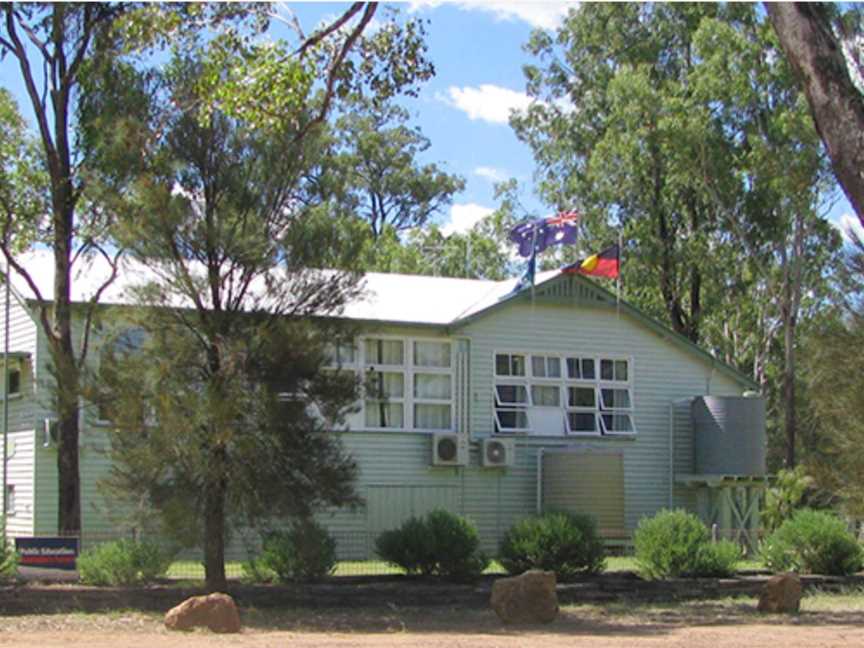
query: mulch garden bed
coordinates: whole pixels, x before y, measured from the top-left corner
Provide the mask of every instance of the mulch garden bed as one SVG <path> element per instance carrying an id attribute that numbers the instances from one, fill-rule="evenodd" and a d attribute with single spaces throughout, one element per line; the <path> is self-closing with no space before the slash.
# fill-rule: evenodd
<path id="1" fill-rule="evenodd" d="M 411 607 L 448 606 L 485 608 L 488 604 L 492 584 L 497 577 L 486 577 L 477 583 L 465 585 L 401 576 L 381 577 L 341 577 L 324 583 L 293 585 L 252 585 L 229 583 L 229 592 L 241 607 L 359 608 L 388 606 Z M 39 613 L 98 612 L 129 609 L 163 612 L 191 596 L 205 593 L 203 588 L 182 586 L 166 581 L 155 585 L 134 587 L 95 587 L 81 585 L 31 582 L 0 587 L 0 616 Z M 769 575 L 764 573 L 744 573 L 732 578 L 709 578 L 645 581 L 633 572 L 612 572 L 559 584 L 557 589 L 559 600 L 562 604 L 605 603 L 619 601 L 656 602 L 748 596 L 756 596 Z M 801 576 L 803 589 L 835 592 L 864 587 L 864 573 L 849 577 Z"/>

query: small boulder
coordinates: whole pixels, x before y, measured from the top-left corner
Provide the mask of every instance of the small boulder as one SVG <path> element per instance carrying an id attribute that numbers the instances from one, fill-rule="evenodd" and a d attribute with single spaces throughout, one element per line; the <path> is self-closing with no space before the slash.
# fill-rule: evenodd
<path id="1" fill-rule="evenodd" d="M 214 593 L 204 596 L 195 596 L 184 601 L 167 612 L 164 623 L 169 630 L 189 630 L 196 627 L 208 627 L 212 632 L 221 633 L 236 633 L 240 631 L 241 627 L 238 610 L 232 597 L 222 593 Z"/>
<path id="2" fill-rule="evenodd" d="M 772 577 L 764 584 L 760 594 L 757 611 L 764 613 L 798 613 L 800 609 L 800 603 L 802 591 L 801 581 L 797 574 L 787 573 Z"/>
<path id="3" fill-rule="evenodd" d="M 490 604 L 503 623 L 549 623 L 555 619 L 559 610 L 556 589 L 556 576 L 553 571 L 529 570 L 519 576 L 495 580 L 492 588 Z"/>

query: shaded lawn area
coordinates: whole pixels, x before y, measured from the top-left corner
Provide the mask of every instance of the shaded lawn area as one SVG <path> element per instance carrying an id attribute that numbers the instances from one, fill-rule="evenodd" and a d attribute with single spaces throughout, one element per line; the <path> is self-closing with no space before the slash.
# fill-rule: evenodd
<path id="1" fill-rule="evenodd" d="M 397 575 L 405 573 L 401 568 L 382 561 L 338 561 L 333 576 L 362 576 Z M 204 569 L 201 563 L 194 561 L 175 561 L 168 570 L 168 578 L 193 581 L 204 581 Z M 631 556 L 613 556 L 607 558 L 606 572 L 615 572 L 638 571 L 638 566 L 635 559 Z M 244 576 L 241 562 L 237 561 L 226 562 L 226 574 L 229 578 L 238 579 Z M 736 569 L 740 571 L 756 571 L 764 569 L 764 565 L 760 561 L 740 561 Z M 498 561 L 492 561 L 484 574 L 505 574 L 505 570 Z"/>

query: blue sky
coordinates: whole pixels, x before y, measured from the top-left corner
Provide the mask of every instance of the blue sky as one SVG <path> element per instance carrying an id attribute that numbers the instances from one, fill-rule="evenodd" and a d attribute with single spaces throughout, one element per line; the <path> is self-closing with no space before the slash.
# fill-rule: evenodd
<path id="1" fill-rule="evenodd" d="M 531 211 L 542 214 L 547 211 L 531 191 L 534 164 L 530 149 L 517 140 L 507 122 L 508 112 L 528 104 L 521 67 L 530 60 L 522 48 L 533 28 L 554 29 L 575 2 L 443 2 L 419 0 L 397 5 L 402 13 L 427 19 L 429 55 L 436 67 L 436 76 L 424 85 L 418 98 L 405 100 L 404 104 L 412 113 L 414 122 L 432 142 L 423 162 L 433 161 L 466 179 L 466 189 L 456 196 L 450 210 L 438 217 L 446 232 L 467 229 L 494 208 L 493 186 L 496 181 L 516 177 L 525 190 L 521 201 Z M 289 3 L 277 7 L 281 13 L 294 12 L 307 34 L 319 23 L 341 14 L 349 3 L 317 3 Z M 0 84 L 12 90 L 27 115 L 26 102 L 11 56 L 0 62 Z M 830 217 L 837 225 L 857 222 L 848 203 L 840 193 L 840 198 L 831 211 Z M 379 14 L 383 20 L 386 13 L 380 8 Z"/>

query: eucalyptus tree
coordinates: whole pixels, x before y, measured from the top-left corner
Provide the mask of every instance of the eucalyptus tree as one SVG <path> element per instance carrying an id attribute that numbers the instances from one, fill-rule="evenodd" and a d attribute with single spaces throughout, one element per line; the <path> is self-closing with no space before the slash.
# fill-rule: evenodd
<path id="1" fill-rule="evenodd" d="M 13 274 L 20 275 L 40 305 L 37 316 L 46 340 L 56 384 L 56 407 L 59 419 L 57 464 L 59 488 L 58 532 L 73 535 L 80 532 L 81 518 L 78 456 L 80 377 L 88 353 L 92 316 L 97 302 L 114 277 L 113 272 L 94 292 L 83 310 L 83 332 L 80 342 L 73 338 L 72 286 L 74 265 L 83 265 L 89 254 L 100 254 L 115 268 L 119 252 L 106 246 L 114 206 L 100 203 L 99 174 L 93 164 L 93 152 L 83 145 L 79 130 L 89 126 L 78 108 L 89 92 L 87 80 L 94 69 L 109 67 L 115 62 L 133 60 L 169 43 L 181 43 L 186 35 L 201 29 L 219 29 L 222 24 L 242 22 L 247 16 L 260 27 L 262 15 L 248 5 L 223 6 L 126 3 L 46 4 L 4 3 L 0 9 L 0 58 L 10 60 L 17 69 L 34 119 L 42 173 L 36 186 L 44 195 L 36 202 L 31 192 L 7 195 L 0 216 L 0 247 Z M 43 294 L 19 257 L 23 241 L 36 241 L 53 249 L 54 282 L 51 294 Z"/>
<path id="2" fill-rule="evenodd" d="M 864 28 L 861 7 L 854 4 L 844 6 L 837 3 L 783 3 L 765 2 L 764 7 L 777 33 L 784 52 L 804 89 L 814 122 L 830 156 L 836 177 L 864 226 L 864 180 L 860 171 L 864 166 L 864 63 Z"/>
<path id="3" fill-rule="evenodd" d="M 587 5 L 571 13 L 555 36 L 535 31 L 527 47 L 537 61 L 525 70 L 532 106 L 511 120 L 517 134 L 534 149 L 540 192 L 547 202 L 558 205 L 582 205 L 591 236 L 608 238 L 616 228 L 624 238 L 623 294 L 694 341 L 703 343 L 765 383 L 776 358 L 777 336 L 783 337 L 781 357 L 787 464 L 795 463 L 794 391 L 796 328 L 803 302 L 817 306 L 831 288 L 825 280 L 838 239 L 823 216 L 832 185 L 816 134 L 769 24 L 751 5 L 666 4 L 634 5 Z"/>
<path id="4" fill-rule="evenodd" d="M 417 127 L 409 126 L 409 112 L 396 104 L 357 100 L 348 105 L 333 125 L 332 154 L 326 161 L 324 171 L 335 191 L 340 193 L 339 202 L 366 222 L 373 239 L 378 239 L 388 227 L 397 232 L 426 226 L 434 217 L 451 204 L 453 195 L 464 189 L 465 183 L 459 176 L 447 173 L 435 163 L 421 164 L 418 158 L 428 151 L 430 142 Z"/>

